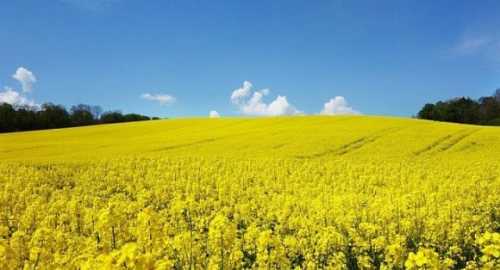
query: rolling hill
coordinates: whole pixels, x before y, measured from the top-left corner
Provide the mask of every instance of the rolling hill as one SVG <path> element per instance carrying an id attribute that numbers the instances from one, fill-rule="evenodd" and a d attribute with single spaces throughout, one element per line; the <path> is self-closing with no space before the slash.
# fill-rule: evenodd
<path id="1" fill-rule="evenodd" d="M 0 134 L 0 160 L 75 160 L 96 159 L 126 155 L 206 156 L 268 157 L 291 158 L 309 158 L 364 157 L 385 159 L 390 158 L 416 158 L 423 155 L 428 156 L 457 155 L 500 155 L 500 129 L 496 128 L 455 124 L 399 118 L 354 116 L 336 117 L 308 116 L 303 117 L 253 118 L 189 119 L 167 120 L 105 125 L 18 133 Z"/>
<path id="2" fill-rule="evenodd" d="M 0 269 L 464 269 L 497 269 L 500 264 L 500 129 L 399 118 L 355 116 L 337 117 L 305 116 L 303 117 L 188 119 L 153 121 L 6 134 L 0 134 Z"/>

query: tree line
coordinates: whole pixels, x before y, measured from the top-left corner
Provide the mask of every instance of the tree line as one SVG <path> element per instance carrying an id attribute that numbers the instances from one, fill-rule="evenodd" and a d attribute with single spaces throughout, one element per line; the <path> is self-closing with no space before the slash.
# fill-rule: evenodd
<path id="1" fill-rule="evenodd" d="M 0 103 L 0 132 L 8 132 L 60 128 L 73 127 L 100 124 L 152 120 L 160 119 L 156 117 L 150 117 L 134 113 L 124 114 L 118 111 L 108 111 L 103 113 L 101 107 L 82 104 L 72 106 L 69 111 L 63 106 L 50 103 L 45 103 L 39 107 L 27 106 L 16 106 L 6 103 Z"/>
<path id="2" fill-rule="evenodd" d="M 451 122 L 471 124 L 490 125 L 500 125 L 500 89 L 497 89 L 495 93 L 491 96 L 482 97 L 476 100 L 466 97 L 455 98 L 447 101 L 439 101 L 436 103 L 429 103 L 424 105 L 422 109 L 418 113 L 418 118 L 431 120 Z"/>

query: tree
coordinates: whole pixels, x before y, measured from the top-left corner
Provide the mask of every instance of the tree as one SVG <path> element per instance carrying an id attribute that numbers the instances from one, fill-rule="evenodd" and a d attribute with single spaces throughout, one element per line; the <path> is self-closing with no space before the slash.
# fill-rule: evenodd
<path id="1" fill-rule="evenodd" d="M 90 110 L 93 115 L 95 119 L 99 119 L 101 115 L 103 110 L 102 109 L 100 106 L 94 105 L 95 106 L 90 106 Z"/>
<path id="2" fill-rule="evenodd" d="M 14 127 L 15 111 L 12 105 L 11 105 L 7 103 L 1 103 L 0 106 L 0 132 L 5 132 L 17 130 Z"/>
<path id="3" fill-rule="evenodd" d="M 494 96 L 497 102 L 500 102 L 500 88 L 496 89 Z"/>
<path id="4" fill-rule="evenodd" d="M 480 103 L 481 122 L 486 124 L 496 119 L 500 119 L 500 102 L 495 99 L 497 98 L 493 97 L 483 97 L 479 99 Z"/>
<path id="5" fill-rule="evenodd" d="M 66 127 L 70 126 L 71 122 L 70 115 L 62 105 L 55 105 L 51 103 L 46 103 L 42 105 L 42 109 L 37 114 L 39 120 L 40 128 L 59 128 Z"/>
<path id="6" fill-rule="evenodd" d="M 101 123 L 114 123 L 123 122 L 124 120 L 124 118 L 121 112 L 117 111 L 111 111 L 109 112 L 105 112 L 101 115 L 100 119 Z"/>
<path id="7" fill-rule="evenodd" d="M 16 129 L 17 130 L 33 130 L 38 128 L 38 121 L 37 117 L 36 112 L 33 107 L 25 106 L 23 106 L 18 108 L 16 112 L 14 121 Z"/>
<path id="8" fill-rule="evenodd" d="M 152 120 L 150 119 L 152 118 L 138 114 L 130 113 L 132 114 L 125 114 L 123 117 L 125 122 L 136 121 Z"/>
<path id="9" fill-rule="evenodd" d="M 72 125 L 77 126 L 88 125 L 93 124 L 96 122 L 96 118 L 95 118 L 93 113 L 92 112 L 92 108 L 90 105 L 80 104 L 79 105 L 73 106 L 72 105 L 71 112 L 71 119 Z"/>
<path id="10" fill-rule="evenodd" d="M 427 103 L 429 104 L 425 104 L 423 108 L 418 112 L 418 118 L 427 119 L 436 119 L 435 105 L 433 104 Z"/>
<path id="11" fill-rule="evenodd" d="M 63 105 L 55 105 L 51 103 L 46 103 L 41 106 L 30 106 L 26 105 L 20 106 L 16 106 L 6 103 L 0 103 L 0 132 L 6 132 L 30 130 L 60 128 L 105 123 L 113 123 L 135 121 L 151 120 L 151 117 L 133 113 L 124 115 L 120 112 L 116 111 L 107 112 L 101 115 L 102 111 L 101 107 L 82 104 L 72 106 L 69 113 Z"/>
<path id="12" fill-rule="evenodd" d="M 478 100 L 474 100 L 468 97 L 462 97 L 444 101 L 439 101 L 434 104 L 429 103 L 424 105 L 422 109 L 418 113 L 418 117 L 422 119 L 426 119 L 442 121 L 473 124 L 500 125 L 500 89 L 497 89 L 493 96 L 482 97 Z"/>
<path id="13" fill-rule="evenodd" d="M 479 115 L 479 103 L 467 97 L 463 97 L 456 99 L 452 100 L 447 104 L 448 108 L 449 121 L 453 122 L 464 123 L 478 123 L 480 118 Z"/>

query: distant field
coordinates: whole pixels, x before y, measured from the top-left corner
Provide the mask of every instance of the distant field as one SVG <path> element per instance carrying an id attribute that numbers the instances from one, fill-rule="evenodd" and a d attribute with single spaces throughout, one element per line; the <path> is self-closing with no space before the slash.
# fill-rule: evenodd
<path id="1" fill-rule="evenodd" d="M 266 157 L 289 158 L 365 158 L 392 159 L 428 157 L 440 157 L 452 155 L 495 155 L 500 153 L 500 128 L 494 128 L 442 123 L 409 119 L 373 117 L 319 117 L 308 117 L 253 118 L 189 119 L 150 121 L 122 124 L 116 124 L 41 131 L 0 134 L 0 160 L 41 160 L 60 162 L 75 160 L 90 160 L 129 155 L 194 156 L 231 156 L 255 158 Z"/>
<path id="2" fill-rule="evenodd" d="M 187 119 L 152 121 L 6 134 L 0 134 L 0 269 L 240 269 L 373 269 L 436 269 L 479 268 L 494 269 L 500 266 L 500 128 L 441 123 L 411 119 L 357 116 L 347 117 L 304 116 L 302 117 Z"/>

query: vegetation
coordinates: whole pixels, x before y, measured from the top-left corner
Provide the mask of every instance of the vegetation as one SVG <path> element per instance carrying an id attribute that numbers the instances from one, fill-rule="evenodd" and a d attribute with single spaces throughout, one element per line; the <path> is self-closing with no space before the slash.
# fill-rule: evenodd
<path id="1" fill-rule="evenodd" d="M 0 269 L 386 269 L 498 269 L 500 265 L 500 163 L 500 129 L 407 119 L 372 117 L 336 117 L 317 116 L 249 119 L 186 119 L 166 121 L 152 121 L 0 135 Z"/>
<path id="2" fill-rule="evenodd" d="M 466 97 L 457 98 L 446 101 L 440 101 L 435 104 L 428 103 L 422 108 L 418 114 L 418 118 L 425 119 L 460 123 L 489 125 L 500 125 L 500 89 L 497 89 L 495 95 L 481 98 L 477 101 Z"/>
<path id="3" fill-rule="evenodd" d="M 93 106 L 82 104 L 72 106 L 69 113 L 62 105 L 55 105 L 51 103 L 42 104 L 41 108 L 25 106 L 16 107 L 6 103 L 0 103 L 0 132 L 8 132 L 47 129 L 92 125 L 106 123 L 112 123 L 136 121 L 151 120 L 150 117 L 137 114 L 126 114 L 124 115 L 120 112 L 115 111 L 102 113 L 102 109 L 98 106 Z"/>

